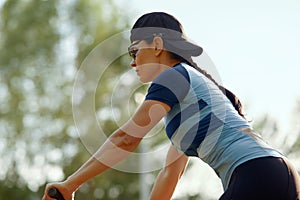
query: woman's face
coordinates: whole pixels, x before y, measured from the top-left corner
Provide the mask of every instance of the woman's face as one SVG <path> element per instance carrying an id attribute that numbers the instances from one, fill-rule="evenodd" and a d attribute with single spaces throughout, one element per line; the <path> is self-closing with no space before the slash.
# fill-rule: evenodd
<path id="1" fill-rule="evenodd" d="M 158 76 L 161 71 L 160 70 L 159 59 L 157 55 L 155 55 L 155 48 L 153 43 L 149 44 L 146 41 L 142 40 L 136 40 L 130 45 L 128 49 L 129 53 L 133 59 L 131 63 L 130 62 L 131 67 L 135 68 L 135 70 L 140 79 L 141 82 L 144 83 L 150 82 Z"/>

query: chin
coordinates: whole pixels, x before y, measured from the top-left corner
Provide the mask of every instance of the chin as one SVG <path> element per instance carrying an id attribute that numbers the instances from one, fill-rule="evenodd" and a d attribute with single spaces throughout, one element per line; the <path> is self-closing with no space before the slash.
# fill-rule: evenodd
<path id="1" fill-rule="evenodd" d="M 144 79 L 140 77 L 140 79 L 139 79 L 141 83 L 148 83 L 152 81 L 153 80 Z"/>
<path id="2" fill-rule="evenodd" d="M 144 84 L 151 82 L 149 81 L 141 80 L 140 78 L 140 82 Z"/>

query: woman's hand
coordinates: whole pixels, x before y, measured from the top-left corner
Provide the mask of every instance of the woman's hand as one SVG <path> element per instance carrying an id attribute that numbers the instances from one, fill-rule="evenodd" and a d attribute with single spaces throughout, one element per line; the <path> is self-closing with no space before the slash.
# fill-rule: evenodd
<path id="1" fill-rule="evenodd" d="M 74 198 L 74 193 L 75 193 L 74 191 L 70 191 L 70 189 L 66 186 L 65 182 L 61 182 L 59 183 L 55 183 L 47 184 L 45 190 L 44 195 L 42 200 L 55 200 L 49 196 L 48 193 L 49 189 L 54 187 L 55 188 L 61 193 L 65 200 L 73 200 Z"/>
<path id="2" fill-rule="evenodd" d="M 48 184 L 46 187 L 43 200 L 55 200 L 48 195 L 48 190 L 52 187 L 56 187 L 63 196 L 65 200 L 73 200 L 74 193 L 79 187 L 92 178 L 102 173 L 118 163 L 130 155 L 130 153 L 134 151 L 144 136 L 166 115 L 170 108 L 167 104 L 153 100 L 146 100 L 139 108 L 129 121 L 115 131 L 88 161 L 81 166 L 78 170 L 68 177 L 66 181 L 58 183 Z"/>

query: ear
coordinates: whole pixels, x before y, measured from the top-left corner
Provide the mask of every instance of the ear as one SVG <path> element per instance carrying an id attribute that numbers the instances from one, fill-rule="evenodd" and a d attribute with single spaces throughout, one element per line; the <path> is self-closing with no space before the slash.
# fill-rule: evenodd
<path id="1" fill-rule="evenodd" d="M 156 56 L 159 56 L 163 51 L 163 45 L 164 47 L 163 41 L 161 37 L 154 37 L 153 42 L 155 53 Z"/>

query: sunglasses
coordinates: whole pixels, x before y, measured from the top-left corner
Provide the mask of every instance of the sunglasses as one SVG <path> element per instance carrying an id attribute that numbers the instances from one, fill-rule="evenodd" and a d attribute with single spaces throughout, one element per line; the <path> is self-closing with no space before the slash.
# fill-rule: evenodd
<path id="1" fill-rule="evenodd" d="M 128 47 L 128 52 L 130 57 L 135 60 L 136 58 L 137 52 L 140 50 L 134 47 L 139 44 L 142 40 L 140 40 L 132 44 Z M 162 33 L 155 33 L 150 36 L 146 37 L 145 36 L 143 40 L 153 39 L 153 37 L 159 36 L 157 37 L 163 37 L 164 34 Z"/>
<path id="2" fill-rule="evenodd" d="M 137 52 L 140 50 L 135 47 L 135 46 L 139 44 L 142 40 L 141 40 L 139 41 L 138 41 L 132 44 L 128 47 L 128 52 L 130 57 L 135 60 L 136 58 Z"/>

